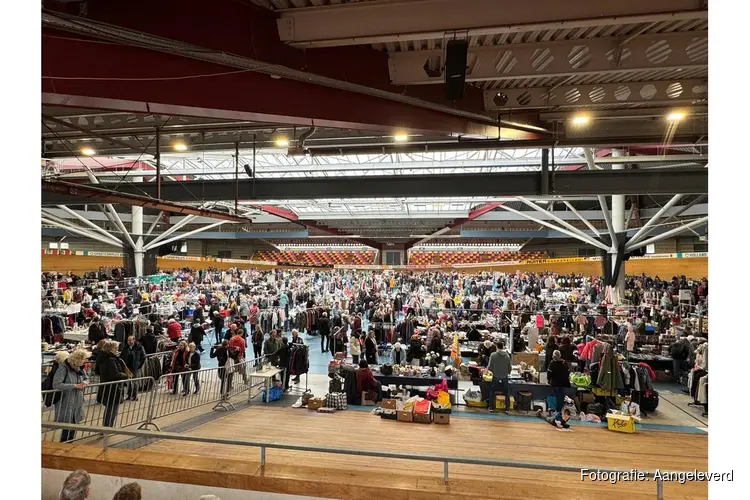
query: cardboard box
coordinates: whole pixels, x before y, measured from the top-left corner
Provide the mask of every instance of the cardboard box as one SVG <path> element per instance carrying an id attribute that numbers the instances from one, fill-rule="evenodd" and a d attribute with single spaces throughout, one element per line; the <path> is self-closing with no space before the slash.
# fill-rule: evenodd
<path id="1" fill-rule="evenodd" d="M 505 410 L 505 395 L 503 394 L 496 394 L 495 408 L 499 410 Z M 510 410 L 513 410 L 515 405 L 515 401 L 513 396 L 511 396 L 510 399 Z"/>
<path id="2" fill-rule="evenodd" d="M 387 409 L 396 410 L 396 399 L 383 399 L 381 402 L 381 406 L 383 409 Z"/>
<path id="3" fill-rule="evenodd" d="M 596 399 L 596 397 L 593 393 L 589 392 L 581 392 L 581 401 L 587 403 L 594 403 Z"/>
<path id="4" fill-rule="evenodd" d="M 398 410 L 396 411 L 397 419 L 398 421 L 405 422 L 413 422 L 413 412 L 410 410 Z"/>
<path id="5" fill-rule="evenodd" d="M 413 416 L 414 422 L 419 423 L 423 423 L 428 424 L 432 423 L 432 420 L 433 414 L 431 411 L 427 413 L 414 413 Z"/>
<path id="6" fill-rule="evenodd" d="M 377 402 L 367 399 L 368 394 L 364 390 L 361 395 L 361 405 L 364 406 L 375 406 Z"/>
<path id="7" fill-rule="evenodd" d="M 434 421 L 434 423 L 438 424 L 442 424 L 445 425 L 450 424 L 450 413 L 434 413 L 433 417 Z"/>
<path id="8" fill-rule="evenodd" d="M 632 416 L 626 415 L 611 414 L 607 414 L 608 429 L 616 432 L 629 433 L 635 433 L 635 420 Z"/>

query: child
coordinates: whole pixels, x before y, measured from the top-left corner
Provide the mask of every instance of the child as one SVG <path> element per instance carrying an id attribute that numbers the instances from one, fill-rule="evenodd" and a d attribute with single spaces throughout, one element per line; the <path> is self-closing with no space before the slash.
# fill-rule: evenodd
<path id="1" fill-rule="evenodd" d="M 567 423 L 571 415 L 569 409 L 565 408 L 561 412 L 557 412 L 554 417 L 544 417 L 542 414 L 542 410 L 538 410 L 536 414 L 538 418 L 544 419 L 548 423 L 554 426 L 560 430 L 565 430 L 570 431 L 570 425 Z"/>

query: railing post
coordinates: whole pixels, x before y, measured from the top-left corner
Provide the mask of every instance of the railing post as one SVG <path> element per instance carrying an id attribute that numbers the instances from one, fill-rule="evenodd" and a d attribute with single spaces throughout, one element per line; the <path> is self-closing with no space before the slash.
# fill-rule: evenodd
<path id="1" fill-rule="evenodd" d="M 656 482 L 657 488 L 657 500 L 662 500 L 664 499 L 663 488 L 663 482 L 661 478 L 659 477 Z"/>
<path id="2" fill-rule="evenodd" d="M 265 467 L 266 463 L 266 450 L 265 446 L 261 446 L 261 467 Z"/>
<path id="3" fill-rule="evenodd" d="M 449 479 L 449 463 L 450 462 L 446 461 L 444 463 L 444 482 L 446 482 L 447 483 Z"/>

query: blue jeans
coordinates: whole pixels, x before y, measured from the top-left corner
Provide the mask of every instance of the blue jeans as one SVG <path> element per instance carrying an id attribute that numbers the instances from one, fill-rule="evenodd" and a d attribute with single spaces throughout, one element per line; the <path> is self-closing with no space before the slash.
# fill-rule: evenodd
<path id="1" fill-rule="evenodd" d="M 510 399 L 509 378 L 500 378 L 493 376 L 492 382 L 490 387 L 489 394 L 488 408 L 493 409 L 495 408 L 495 395 L 498 390 L 502 390 L 505 396 L 505 411 L 510 411 Z"/>
<path id="2" fill-rule="evenodd" d="M 564 388 L 552 386 L 552 394 L 555 398 L 555 412 L 560 413 L 563 409 L 565 397 L 565 393 Z"/>

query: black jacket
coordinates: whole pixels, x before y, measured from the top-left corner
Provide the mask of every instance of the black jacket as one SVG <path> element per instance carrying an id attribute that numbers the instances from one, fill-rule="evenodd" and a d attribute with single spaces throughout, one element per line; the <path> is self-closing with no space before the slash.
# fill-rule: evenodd
<path id="1" fill-rule="evenodd" d="M 93 344 L 97 344 L 101 340 L 107 338 L 104 327 L 99 323 L 93 323 L 89 326 L 88 335 L 88 341 Z"/>
<path id="2" fill-rule="evenodd" d="M 201 369 L 200 354 L 200 353 L 196 351 L 191 354 L 188 361 L 189 365 L 189 369 L 192 371 Z"/>
<path id="3" fill-rule="evenodd" d="M 575 355 L 576 347 L 572 344 L 561 344 L 558 349 L 560 350 L 563 361 L 564 360 L 567 362 L 573 362 L 577 359 Z"/>
<path id="4" fill-rule="evenodd" d="M 100 356 L 101 362 L 99 365 L 99 372 L 101 383 L 124 380 L 129 379 L 122 368 L 121 362 L 122 360 L 116 355 L 106 351 L 102 351 Z"/>
<path id="5" fill-rule="evenodd" d="M 570 387 L 568 364 L 563 360 L 552 360 L 549 364 L 547 373 L 548 375 L 548 384 L 554 387 Z"/>
<path id="6" fill-rule="evenodd" d="M 218 362 L 218 367 L 224 367 L 228 359 L 229 355 L 227 347 L 221 346 L 217 347 L 213 346 L 211 347 L 210 356 L 212 358 L 216 358 Z"/>
<path id="7" fill-rule="evenodd" d="M 157 345 L 157 338 L 153 333 L 147 332 L 142 336 L 141 341 L 143 347 L 146 354 L 152 354 L 156 353 Z"/>
<path id="8" fill-rule="evenodd" d="M 330 335 L 330 324 L 328 318 L 321 318 L 318 323 L 318 329 L 320 333 L 321 336 L 326 336 Z"/>
<path id="9" fill-rule="evenodd" d="M 123 346 L 121 353 L 121 358 L 132 372 L 134 373 L 142 367 L 145 362 L 146 354 L 144 347 L 139 342 L 135 342 L 132 348 L 126 342 Z"/>
<path id="10" fill-rule="evenodd" d="M 193 325 L 190 332 L 189 337 L 190 342 L 196 343 L 196 347 L 202 343 L 205 333 L 202 326 L 197 326 Z"/>

